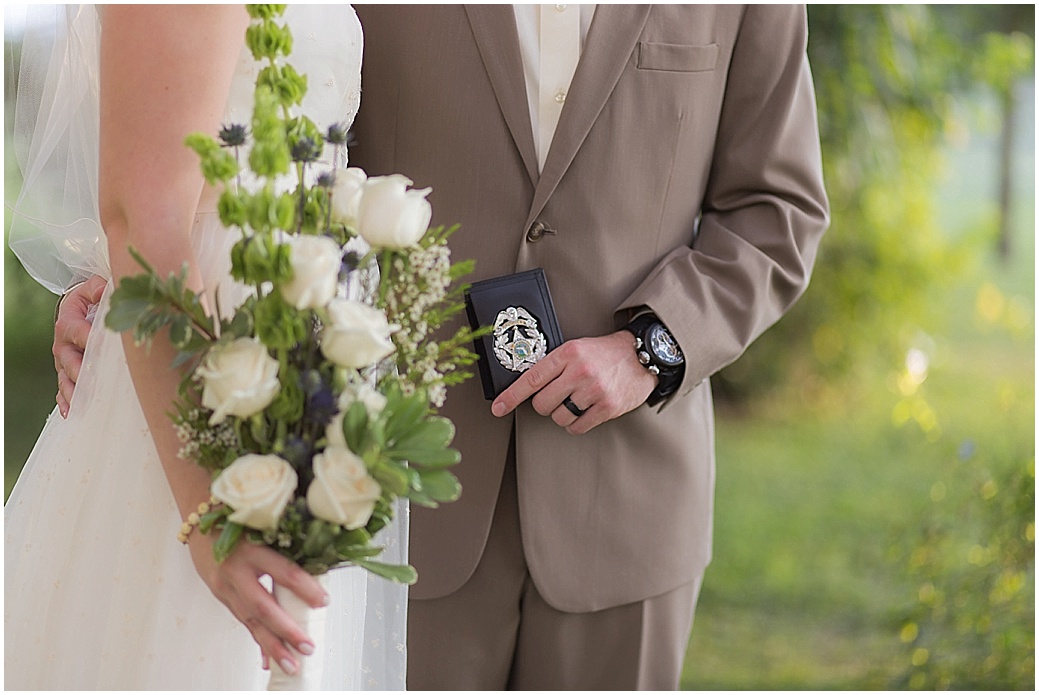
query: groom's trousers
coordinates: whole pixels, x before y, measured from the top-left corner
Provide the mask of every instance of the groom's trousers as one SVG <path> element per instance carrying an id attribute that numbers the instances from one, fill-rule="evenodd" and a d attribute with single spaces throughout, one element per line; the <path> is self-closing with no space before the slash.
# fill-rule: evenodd
<path id="1" fill-rule="evenodd" d="M 442 598 L 410 600 L 408 611 L 408 690 L 673 690 L 677 688 L 702 578 L 650 599 L 588 613 L 570 613 L 557 610 L 544 600 L 531 579 L 523 553 L 518 510 L 514 445 L 510 445 L 508 458 L 486 549 L 472 577 L 458 590 Z"/>

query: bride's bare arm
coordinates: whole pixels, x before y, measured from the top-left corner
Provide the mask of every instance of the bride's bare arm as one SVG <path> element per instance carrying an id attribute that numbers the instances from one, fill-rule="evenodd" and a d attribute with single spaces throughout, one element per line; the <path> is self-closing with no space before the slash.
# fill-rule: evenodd
<path id="1" fill-rule="evenodd" d="M 248 19 L 242 6 L 108 6 L 104 9 L 101 51 L 101 113 L 99 191 L 101 219 L 108 239 L 113 277 L 118 279 L 141 271 L 127 252 L 133 246 L 163 275 L 177 271 L 187 261 L 194 290 L 202 289 L 189 237 L 203 185 L 196 155 L 182 143 L 190 131 L 217 132 Z M 265 654 L 294 671 L 295 662 L 285 642 L 308 654 L 310 641 L 257 580 L 264 573 L 288 587 L 312 605 L 321 605 L 327 598 L 319 584 L 295 564 L 267 548 L 243 544 L 221 565 L 213 560 L 211 536 L 195 533 L 190 535 L 190 551 L 197 570 L 214 594 L 247 626 Z M 178 443 L 167 414 L 181 375 L 170 368 L 174 349 L 162 335 L 146 351 L 124 333 L 127 361 L 173 495 L 183 518 L 209 497 L 210 475 L 191 462 L 177 459 Z"/>

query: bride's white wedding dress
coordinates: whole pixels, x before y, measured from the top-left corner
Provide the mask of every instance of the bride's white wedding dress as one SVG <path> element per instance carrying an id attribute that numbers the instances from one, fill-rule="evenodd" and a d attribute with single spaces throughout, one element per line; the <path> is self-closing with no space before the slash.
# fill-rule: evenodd
<path id="1" fill-rule="evenodd" d="M 174 538 L 181 523 L 126 368 L 120 337 L 102 327 L 111 285 L 99 307 L 67 421 L 53 411 L 5 507 L 5 689 L 258 689 L 266 685 L 258 648 L 246 629 L 215 599 L 197 575 L 186 548 Z M 78 275 L 108 274 L 107 257 L 97 215 L 97 44 L 100 22 L 93 7 L 60 9 L 59 33 L 42 47 L 27 41 L 23 59 L 44 67 L 42 74 L 22 74 L 27 106 L 18 116 L 33 113 L 32 137 L 19 145 L 26 189 L 17 206 L 11 245 L 37 279 L 58 291 Z M 326 689 L 404 689 L 406 589 L 370 576 L 358 568 L 344 568 L 328 574 L 332 599 L 326 635 L 313 635 L 324 648 Z M 359 23 L 349 6 L 290 6 L 286 17 L 296 38 L 292 64 L 309 74 L 309 93 L 303 109 L 320 125 L 351 121 L 359 103 L 362 36 Z M 208 292 L 221 285 L 220 299 L 232 300 L 226 248 L 235 238 L 220 229 L 216 214 L 200 206 L 193 238 Z M 225 122 L 248 123 L 256 64 L 243 50 L 227 107 Z M 403 561 L 406 550 L 406 519 L 384 536 L 389 561 Z"/>

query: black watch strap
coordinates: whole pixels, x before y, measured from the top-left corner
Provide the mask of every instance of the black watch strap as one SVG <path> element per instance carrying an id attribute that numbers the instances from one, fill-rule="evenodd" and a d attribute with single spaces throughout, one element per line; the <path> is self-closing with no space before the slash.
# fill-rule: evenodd
<path id="1" fill-rule="evenodd" d="M 677 364 L 668 364 L 656 355 L 650 344 L 651 332 L 663 330 L 668 338 L 674 343 L 673 337 L 656 315 L 650 312 L 646 312 L 637 316 L 623 328 L 635 336 L 635 348 L 638 359 L 649 371 L 658 377 L 658 383 L 645 402 L 651 406 L 655 406 L 676 391 L 682 380 L 685 369 L 684 358 Z M 681 351 L 678 347 L 679 356 L 681 359 Z"/>

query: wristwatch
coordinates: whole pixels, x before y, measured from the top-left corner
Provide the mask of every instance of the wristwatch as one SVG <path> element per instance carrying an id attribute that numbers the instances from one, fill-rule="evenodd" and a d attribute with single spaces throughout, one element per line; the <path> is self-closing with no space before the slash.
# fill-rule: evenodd
<path id="1" fill-rule="evenodd" d="M 685 362 L 683 353 L 677 342 L 663 323 L 653 313 L 642 313 L 623 328 L 635 336 L 635 350 L 640 363 L 644 365 L 648 371 L 658 377 L 658 384 L 645 403 L 651 406 L 655 406 L 676 390 L 681 382 L 685 369 Z"/>

